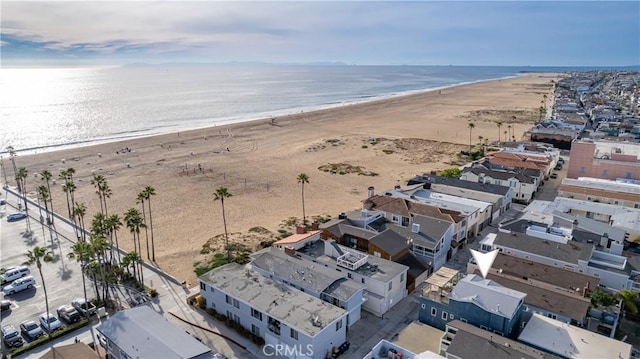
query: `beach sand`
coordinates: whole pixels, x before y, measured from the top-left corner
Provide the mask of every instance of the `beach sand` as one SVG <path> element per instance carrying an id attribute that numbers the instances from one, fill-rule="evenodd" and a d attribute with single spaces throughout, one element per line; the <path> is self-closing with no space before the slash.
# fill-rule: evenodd
<path id="1" fill-rule="evenodd" d="M 453 167 L 458 151 L 468 149 L 470 136 L 468 124 L 474 122 L 471 141 L 476 147 L 480 136 L 496 143 L 499 131 L 503 141 L 509 124 L 513 126 L 519 139 L 539 116 L 538 109 L 545 93 L 551 98 L 554 81 L 560 74 L 529 74 L 521 77 L 470 84 L 436 91 L 305 113 L 226 126 L 221 126 L 32 155 L 17 156 L 16 164 L 29 170 L 28 189 L 34 194 L 35 185 L 42 182 L 32 174 L 47 169 L 57 177 L 61 169 L 76 168 L 76 201 L 85 202 L 88 208 L 86 224 L 99 209 L 98 197 L 90 182 L 93 173 L 104 175 L 114 194 L 108 200 L 108 212 L 122 215 L 129 207 L 137 207 L 136 196 L 147 185 L 153 186 L 157 194 L 151 199 L 157 265 L 181 280 L 195 285 L 194 263 L 209 258 L 199 253 L 210 238 L 217 236 L 211 243 L 212 249 L 219 249 L 224 231 L 221 204 L 212 200 L 215 189 L 224 185 L 233 196 L 225 200 L 227 226 L 233 240 L 252 246 L 263 238 L 256 236 L 255 227 L 263 227 L 277 235 L 281 224 L 291 217 L 302 218 L 301 186 L 295 178 L 302 172 L 308 175 L 309 183 L 305 185 L 305 206 L 307 218 L 319 215 L 336 217 L 339 212 L 360 208 L 369 186 L 374 186 L 377 192 L 403 184 L 416 174 Z M 65 195 L 59 182 L 52 187 L 54 207 L 59 214 L 67 213 Z M 124 225 L 118 234 L 120 246 L 127 250 L 133 250 L 132 236 Z M 321 171 L 319 167 L 330 164 L 343 164 L 333 167 L 335 173 Z M 143 232 L 142 257 L 147 260 Z M 9 179 L 14 178 L 11 168 L 5 164 Z M 503 121 L 499 130 L 495 121 Z M 345 173 L 351 170 L 362 173 Z"/>

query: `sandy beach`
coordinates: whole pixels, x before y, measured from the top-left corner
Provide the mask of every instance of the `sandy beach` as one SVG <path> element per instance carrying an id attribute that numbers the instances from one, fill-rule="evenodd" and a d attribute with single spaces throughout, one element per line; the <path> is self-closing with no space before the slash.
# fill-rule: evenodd
<path id="1" fill-rule="evenodd" d="M 218 236 L 210 245 L 218 249 L 223 228 L 221 204 L 213 201 L 213 191 L 224 185 L 233 196 L 225 200 L 227 226 L 233 240 L 252 246 L 264 238 L 255 235 L 255 227 L 263 227 L 277 236 L 282 222 L 291 217 L 302 218 L 301 188 L 295 178 L 304 171 L 309 177 L 309 183 L 305 185 L 305 206 L 307 216 L 336 216 L 339 212 L 360 208 L 369 186 L 375 186 L 377 192 L 401 184 L 416 174 L 451 167 L 458 163 L 457 152 L 468 149 L 470 136 L 468 123 L 475 123 L 470 137 L 475 147 L 482 135 L 490 144 L 497 142 L 499 132 L 503 141 L 510 124 L 519 139 L 539 116 L 538 109 L 545 93 L 550 97 L 557 74 L 529 74 L 520 77 L 459 86 L 442 90 L 323 110 L 243 123 L 25 156 L 16 157 L 16 166 L 28 168 L 27 189 L 33 193 L 41 181 L 32 174 L 48 169 L 56 179 L 61 169 L 75 168 L 76 200 L 87 204 L 87 224 L 100 207 L 94 187 L 90 183 L 93 174 L 104 174 L 114 194 L 108 199 L 109 213 L 123 214 L 128 208 L 136 206 L 136 195 L 147 185 L 153 186 L 158 194 L 151 198 L 157 265 L 190 285 L 196 283 L 193 263 L 207 259 L 200 251 L 210 238 Z M 56 213 L 67 213 L 65 195 L 59 182 L 51 188 Z M 121 248 L 133 249 L 132 236 L 124 225 L 118 235 Z M 5 162 L 10 185 L 15 185 L 11 168 Z M 334 163 L 327 172 L 318 168 Z M 497 120 L 503 123 L 500 129 L 496 126 Z"/>

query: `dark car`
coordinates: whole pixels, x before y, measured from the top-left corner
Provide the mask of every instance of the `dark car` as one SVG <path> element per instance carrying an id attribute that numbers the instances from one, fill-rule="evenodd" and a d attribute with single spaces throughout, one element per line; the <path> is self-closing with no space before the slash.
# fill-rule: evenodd
<path id="1" fill-rule="evenodd" d="M 67 323 L 70 324 L 80 321 L 81 317 L 80 313 L 71 305 L 66 305 L 60 306 L 57 310 L 58 317 Z"/>
<path id="2" fill-rule="evenodd" d="M 93 315 L 96 311 L 96 307 L 93 303 L 85 301 L 85 299 L 83 298 L 78 298 L 71 302 L 72 306 L 84 317 Z"/>
<path id="3" fill-rule="evenodd" d="M 18 221 L 23 219 L 27 217 L 27 214 L 23 212 L 14 212 L 16 213 L 12 213 L 7 216 L 7 221 L 10 222 Z"/>
<path id="4" fill-rule="evenodd" d="M 550 176 L 550 178 L 555 179 L 558 177 L 557 173 L 552 173 Z"/>
<path id="5" fill-rule="evenodd" d="M 562 164 L 558 163 L 554 168 L 556 170 L 562 170 L 562 166 L 563 168 Z"/>
<path id="6" fill-rule="evenodd" d="M 9 347 L 21 347 L 24 343 L 23 339 L 20 335 L 18 331 L 13 326 L 9 325 L 2 328 L 1 330 L 4 343 Z"/>
<path id="7" fill-rule="evenodd" d="M 2 312 L 7 311 L 11 309 L 11 302 L 8 300 L 2 300 L 0 303 L 0 308 Z"/>

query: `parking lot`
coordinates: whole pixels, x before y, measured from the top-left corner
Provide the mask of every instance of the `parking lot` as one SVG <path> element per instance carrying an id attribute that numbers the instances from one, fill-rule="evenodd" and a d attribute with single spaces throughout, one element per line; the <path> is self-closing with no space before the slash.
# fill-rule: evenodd
<path id="1" fill-rule="evenodd" d="M 16 211 L 10 197 L 9 204 L 0 206 L 0 266 L 4 268 L 23 264 L 26 260 L 25 252 L 32 250 L 36 246 L 44 247 L 51 251 L 55 261 L 51 263 L 43 263 L 42 270 L 48 294 L 50 312 L 56 315 L 56 309 L 61 305 L 70 303 L 73 299 L 84 296 L 82 288 L 82 277 L 78 263 L 67 258 L 72 243 L 63 238 L 58 241 L 51 242 L 50 234 L 46 226 L 43 234 L 42 226 L 33 216 L 30 220 L 32 230 L 28 233 L 25 219 L 9 223 L 5 218 L 8 214 Z M 11 309 L 2 313 L 1 326 L 12 325 L 18 329 L 21 322 L 28 320 L 38 321 L 38 316 L 46 311 L 44 292 L 42 282 L 37 266 L 30 266 L 31 274 L 36 280 L 35 288 L 9 295 L 2 294 L 3 298 L 11 301 Z M 88 285 L 88 295 L 92 297 L 92 287 Z M 2 345 L 4 351 L 4 343 Z"/>

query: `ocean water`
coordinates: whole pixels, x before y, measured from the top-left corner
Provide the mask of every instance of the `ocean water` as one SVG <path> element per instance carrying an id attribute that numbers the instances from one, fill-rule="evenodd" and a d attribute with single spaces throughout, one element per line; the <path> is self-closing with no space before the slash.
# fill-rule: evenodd
<path id="1" fill-rule="evenodd" d="M 268 117 L 358 102 L 478 81 L 516 76 L 522 71 L 564 71 L 568 69 L 500 67 L 417 66 L 323 66 L 160 65 L 156 66 L 129 66 L 113 68 L 0 68 L 0 154 L 10 145 L 19 151 L 37 152 L 133 137 L 164 133 Z"/>

